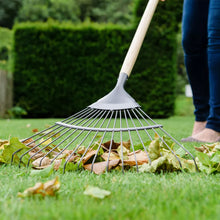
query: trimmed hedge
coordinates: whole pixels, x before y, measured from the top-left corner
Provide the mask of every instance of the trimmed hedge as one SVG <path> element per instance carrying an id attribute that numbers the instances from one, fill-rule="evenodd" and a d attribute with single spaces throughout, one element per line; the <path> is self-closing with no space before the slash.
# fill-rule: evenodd
<path id="1" fill-rule="evenodd" d="M 15 26 L 14 47 L 15 56 L 14 73 L 14 98 L 15 104 L 25 108 L 28 112 L 28 117 L 66 117 L 84 108 L 111 91 L 115 84 L 119 73 L 120 68 L 135 31 L 133 27 L 122 27 L 114 25 L 105 25 L 85 24 L 76 26 L 72 24 L 60 24 L 52 22 L 46 23 L 23 23 Z M 167 9 L 165 4 L 160 4 L 154 18 L 135 67 L 126 87 L 128 92 L 142 105 L 144 111 L 148 113 L 151 117 L 168 117 L 172 115 L 174 110 L 175 90 L 176 60 L 176 43 L 177 21 L 175 16 L 169 16 L 173 11 Z M 176 25 L 169 25 L 174 22 Z"/>

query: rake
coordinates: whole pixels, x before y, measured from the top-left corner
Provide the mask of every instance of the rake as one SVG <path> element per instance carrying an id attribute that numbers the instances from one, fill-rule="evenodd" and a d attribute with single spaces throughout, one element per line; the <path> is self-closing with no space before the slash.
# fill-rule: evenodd
<path id="1" fill-rule="evenodd" d="M 23 153 L 22 148 L 14 152 L 11 159 L 12 164 L 14 159 L 20 151 L 19 158 L 19 166 L 27 155 L 30 155 L 26 164 L 28 167 L 33 159 L 38 158 L 38 167 L 44 167 L 44 162 L 52 153 L 54 158 L 49 160 L 51 164 L 62 157 L 66 152 L 65 161 L 63 165 L 63 173 L 66 169 L 69 161 L 73 161 L 77 156 L 77 168 L 79 168 L 87 155 L 92 152 L 92 158 L 90 158 L 90 170 L 93 172 L 96 160 L 103 149 L 106 153 L 105 170 L 108 171 L 119 163 L 118 159 L 115 164 L 111 159 L 112 154 L 119 146 L 120 152 L 120 160 L 122 172 L 125 170 L 127 163 L 123 156 L 124 145 L 124 140 L 128 140 L 131 151 L 132 150 L 134 166 L 138 172 L 138 166 L 141 164 L 137 158 L 138 156 L 135 143 L 140 145 L 150 165 L 152 161 L 146 143 L 152 141 L 156 135 L 166 148 L 170 150 L 178 162 L 180 167 L 182 167 L 181 161 L 164 136 L 168 137 L 172 141 L 193 160 L 196 168 L 197 166 L 195 159 L 191 153 L 169 134 L 164 130 L 162 125 L 158 124 L 145 113 L 134 99 L 125 91 L 124 86 L 126 81 L 129 77 L 136 60 L 145 36 L 156 8 L 159 0 L 149 0 L 125 58 L 115 87 L 110 93 L 105 96 L 81 111 L 59 122 L 56 122 L 54 125 L 27 138 L 21 141 L 29 148 Z"/>

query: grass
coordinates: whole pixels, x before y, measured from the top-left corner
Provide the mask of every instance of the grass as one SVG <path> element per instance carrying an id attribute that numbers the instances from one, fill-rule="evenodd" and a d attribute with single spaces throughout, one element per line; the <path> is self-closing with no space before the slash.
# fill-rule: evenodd
<path id="1" fill-rule="evenodd" d="M 206 175 L 202 173 L 189 174 L 185 173 L 175 173 L 155 175 L 153 174 L 144 174 L 133 172 L 127 172 L 123 174 L 120 172 L 107 173 L 99 176 L 86 172 L 76 173 L 54 174 L 50 178 L 34 177 L 29 176 L 26 169 L 15 166 L 0 166 L 0 219 L 23 219 L 102 219 L 155 219 L 193 219 L 216 220 L 220 218 L 220 175 Z M 18 120 L 0 120 L 0 139 L 7 139 L 9 135 L 21 138 L 29 136 L 33 128 L 43 129 L 48 124 L 52 124 L 58 119 L 22 119 Z M 44 199 L 34 198 L 19 199 L 17 196 L 18 191 L 22 192 L 27 188 L 33 186 L 36 182 L 40 181 L 44 182 L 55 177 L 57 174 L 60 178 L 61 186 L 58 196 Z M 193 121 L 193 116 L 184 117 L 176 116 L 169 119 L 164 119 L 156 120 L 158 123 L 163 125 L 165 130 L 179 140 L 183 137 L 190 135 Z M 93 185 L 111 191 L 111 195 L 102 200 L 100 200 L 84 195 L 83 192 L 87 185 Z"/>

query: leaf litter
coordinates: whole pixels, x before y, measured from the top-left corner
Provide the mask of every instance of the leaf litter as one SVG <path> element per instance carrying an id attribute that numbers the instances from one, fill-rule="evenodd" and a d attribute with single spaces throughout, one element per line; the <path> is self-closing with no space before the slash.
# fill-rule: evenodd
<path id="1" fill-rule="evenodd" d="M 86 170 L 91 171 L 96 174 L 101 174 L 111 170 L 121 170 L 122 166 L 127 170 L 131 170 L 138 169 L 139 172 L 146 172 L 153 173 L 162 172 L 174 172 L 182 170 L 189 172 L 196 172 L 195 164 L 193 160 L 187 158 L 186 152 L 179 148 L 174 148 L 175 143 L 168 137 L 162 137 L 162 141 L 156 134 L 155 139 L 150 142 L 146 142 L 146 149 L 138 149 L 138 145 L 131 148 L 131 144 L 130 140 L 120 143 L 118 143 L 113 140 L 108 141 L 100 145 L 100 140 L 94 143 L 89 149 L 84 146 L 76 146 L 76 150 L 59 149 L 56 145 L 51 144 L 52 138 L 48 139 L 40 139 L 40 145 L 43 149 L 38 146 L 31 138 L 22 143 L 18 138 L 14 137 L 10 138 L 10 140 L 0 140 L 0 164 L 10 164 L 13 156 L 13 163 L 25 166 L 28 164 L 33 168 L 30 175 L 49 176 L 55 171 L 63 173 L 64 167 L 66 171 Z M 220 172 L 220 142 L 210 144 L 205 144 L 199 147 L 194 147 L 195 151 L 196 160 L 199 170 L 208 174 Z M 54 134 L 54 137 L 58 137 L 60 134 Z M 23 153 L 28 152 L 27 155 Z"/>

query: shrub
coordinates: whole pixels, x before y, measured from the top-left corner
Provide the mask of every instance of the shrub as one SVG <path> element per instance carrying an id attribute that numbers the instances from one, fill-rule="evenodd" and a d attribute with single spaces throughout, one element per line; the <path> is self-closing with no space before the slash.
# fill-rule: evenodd
<path id="1" fill-rule="evenodd" d="M 63 117 L 78 111 L 85 107 L 104 95 L 112 89 L 117 78 L 118 72 L 131 37 L 131 30 L 127 29 L 123 29 L 117 26 L 85 25 L 74 26 L 74 25 L 50 23 L 42 24 L 20 24 L 16 26 L 15 33 L 15 57 L 14 80 L 14 93 L 15 103 L 28 111 L 30 117 Z"/>

